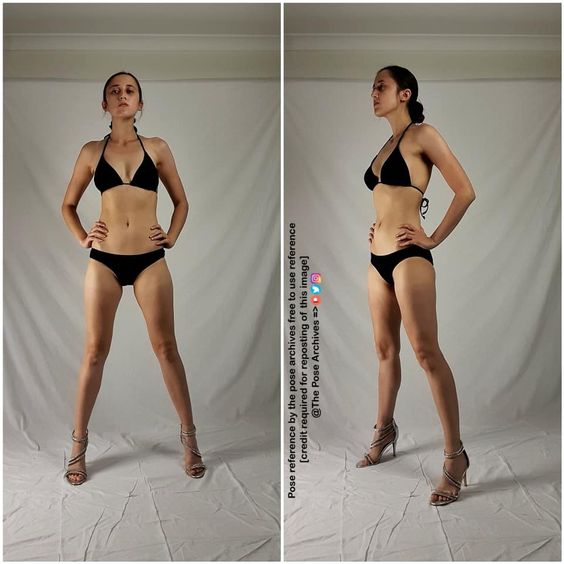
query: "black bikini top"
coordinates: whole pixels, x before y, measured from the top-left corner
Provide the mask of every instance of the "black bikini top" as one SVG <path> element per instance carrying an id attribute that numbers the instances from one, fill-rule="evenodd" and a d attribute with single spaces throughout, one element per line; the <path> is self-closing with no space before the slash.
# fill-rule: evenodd
<path id="1" fill-rule="evenodd" d="M 405 132 L 414 122 L 412 121 L 405 129 L 400 137 L 396 146 L 392 152 L 383 164 L 381 168 L 381 180 L 374 174 L 372 166 L 382 149 L 378 153 L 374 158 L 364 175 L 364 180 L 368 188 L 372 191 L 377 184 L 382 183 L 398 186 L 412 187 L 418 190 L 423 195 L 423 192 L 417 187 L 411 184 L 411 179 L 408 167 L 399 149 L 399 146 Z M 428 208 L 429 200 L 423 197 L 420 208 L 421 214 L 424 219 Z M 394 137 L 391 136 L 388 142 Z"/>
<path id="2" fill-rule="evenodd" d="M 106 141 L 94 175 L 94 183 L 101 193 L 116 186 L 125 185 L 129 185 L 156 192 L 158 187 L 159 179 L 157 168 L 151 158 L 146 151 L 138 134 L 136 134 L 143 149 L 144 155 L 143 161 L 135 173 L 130 182 L 124 182 L 112 166 L 104 159 L 104 152 L 111 134 L 106 135 Z"/>

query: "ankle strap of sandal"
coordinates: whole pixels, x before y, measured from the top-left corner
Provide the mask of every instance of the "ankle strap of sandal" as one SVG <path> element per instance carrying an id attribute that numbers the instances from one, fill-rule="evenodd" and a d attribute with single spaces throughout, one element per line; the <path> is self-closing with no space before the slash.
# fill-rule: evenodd
<path id="1" fill-rule="evenodd" d="M 86 442 L 88 439 L 88 429 L 86 429 L 86 431 L 85 435 L 81 438 L 79 438 L 75 437 L 74 430 L 73 428 L 72 435 L 72 440 L 76 442 L 81 443 Z"/>
<path id="2" fill-rule="evenodd" d="M 446 450 L 443 451 L 446 458 L 454 458 L 458 456 L 464 451 L 464 447 L 462 441 L 460 441 L 461 445 L 459 449 L 456 452 L 452 453 L 447 453 Z"/>
<path id="3" fill-rule="evenodd" d="M 374 426 L 374 428 L 378 433 L 378 438 L 370 443 L 370 449 L 381 444 L 390 442 L 390 438 L 395 432 L 395 427 L 393 418 L 391 422 L 381 427 Z"/>
<path id="4" fill-rule="evenodd" d="M 387 424 L 383 426 L 379 427 L 376 426 L 378 425 L 374 425 L 374 429 L 378 431 L 386 431 L 393 427 L 394 425 L 394 420 L 392 417 L 392 420 Z"/>
<path id="5" fill-rule="evenodd" d="M 183 431 L 182 428 L 182 424 L 180 424 L 180 430 L 181 434 L 188 437 L 195 436 L 196 434 L 196 427 L 194 424 L 191 429 L 187 431 Z"/>
<path id="6" fill-rule="evenodd" d="M 182 431 L 182 423 L 180 426 L 180 439 L 182 444 L 187 448 L 195 455 L 201 458 L 201 453 L 198 449 L 187 444 L 184 439 L 188 437 L 192 437 L 196 435 L 196 429 L 195 425 L 188 431 Z"/>

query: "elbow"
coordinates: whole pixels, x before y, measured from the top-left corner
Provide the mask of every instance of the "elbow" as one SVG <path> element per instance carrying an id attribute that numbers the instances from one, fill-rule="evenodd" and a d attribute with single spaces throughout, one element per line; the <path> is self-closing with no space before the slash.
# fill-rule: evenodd
<path id="1" fill-rule="evenodd" d="M 470 185 L 470 187 L 462 192 L 461 196 L 468 204 L 469 205 L 476 199 L 476 195 L 474 190 Z"/>
<path id="2" fill-rule="evenodd" d="M 61 213 L 64 217 L 70 209 L 74 210 L 76 209 L 76 205 L 70 204 L 63 202 L 62 206 L 61 207 Z"/>
<path id="3" fill-rule="evenodd" d="M 188 210 L 189 206 L 188 202 L 186 198 L 179 200 L 174 203 L 174 207 L 177 208 L 185 208 L 187 212 Z"/>

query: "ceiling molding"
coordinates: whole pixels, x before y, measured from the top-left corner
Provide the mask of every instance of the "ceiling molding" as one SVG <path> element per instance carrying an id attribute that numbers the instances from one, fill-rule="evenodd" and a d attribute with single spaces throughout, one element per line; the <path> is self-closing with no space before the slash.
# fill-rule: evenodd
<path id="1" fill-rule="evenodd" d="M 407 51 L 420 50 L 437 51 L 443 49 L 465 51 L 550 51 L 559 52 L 561 48 L 561 35 L 538 35 L 454 34 L 412 34 L 389 33 L 385 34 L 285 34 L 285 51 L 316 50 L 366 50 L 389 51 Z"/>
<path id="2" fill-rule="evenodd" d="M 31 34 L 4 34 L 4 51 L 32 50 L 71 51 L 82 50 L 94 52 L 123 50 L 134 51 L 232 51 L 277 51 L 280 47 L 280 35 L 207 35 L 157 34 L 84 34 L 71 33 L 43 34 Z"/>

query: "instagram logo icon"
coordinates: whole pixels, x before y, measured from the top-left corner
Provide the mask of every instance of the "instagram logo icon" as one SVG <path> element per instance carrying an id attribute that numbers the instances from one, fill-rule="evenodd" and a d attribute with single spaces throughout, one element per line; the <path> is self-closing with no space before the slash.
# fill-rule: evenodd
<path id="1" fill-rule="evenodd" d="M 310 277 L 311 282 L 315 284 L 319 284 L 322 282 L 322 278 L 320 273 L 312 273 Z"/>

